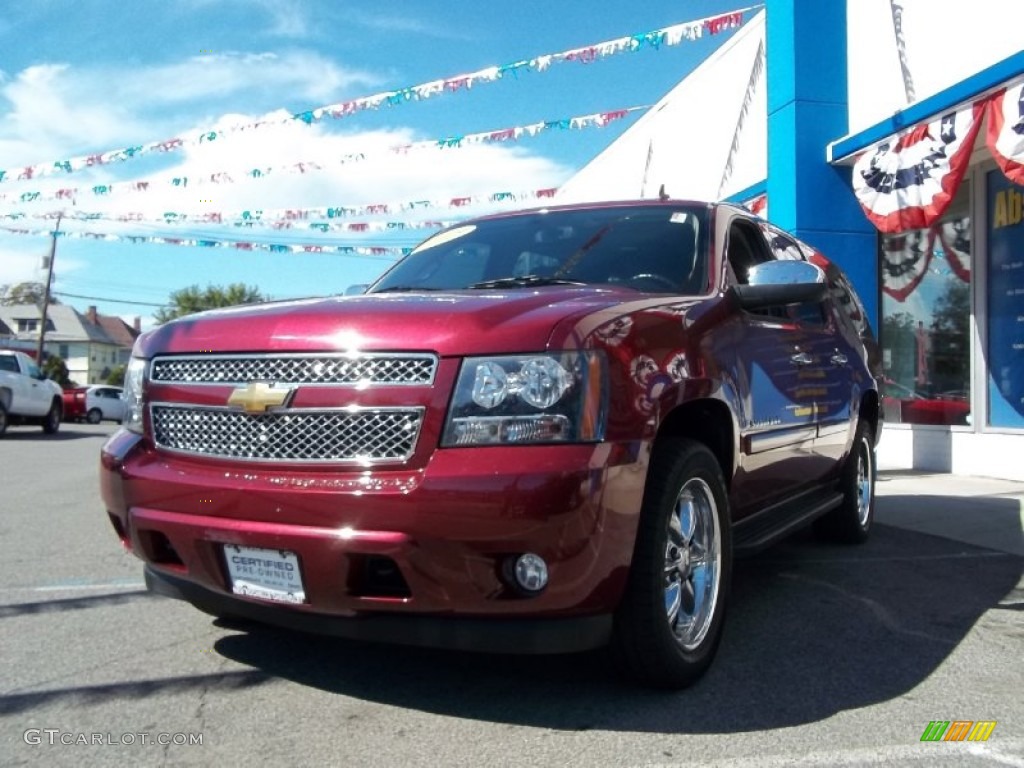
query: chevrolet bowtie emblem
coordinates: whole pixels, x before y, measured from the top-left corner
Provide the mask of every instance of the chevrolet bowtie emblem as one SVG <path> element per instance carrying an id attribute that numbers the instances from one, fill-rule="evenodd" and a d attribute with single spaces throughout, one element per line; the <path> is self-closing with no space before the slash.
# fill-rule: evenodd
<path id="1" fill-rule="evenodd" d="M 294 392 L 293 388 L 284 387 L 280 388 L 261 382 L 253 382 L 244 387 L 235 388 L 228 400 L 228 405 L 240 407 L 247 413 L 265 413 L 269 408 L 286 405 Z"/>

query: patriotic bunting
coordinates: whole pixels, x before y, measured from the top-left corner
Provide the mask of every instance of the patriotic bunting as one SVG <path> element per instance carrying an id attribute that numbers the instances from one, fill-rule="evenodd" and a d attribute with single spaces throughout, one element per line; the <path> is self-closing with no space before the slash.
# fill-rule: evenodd
<path id="1" fill-rule="evenodd" d="M 920 229 L 884 236 L 882 240 L 882 290 L 897 301 L 903 302 L 915 291 L 928 273 L 950 274 L 932 265 L 934 260 L 945 259 L 952 273 L 965 283 L 970 283 L 970 218 L 966 216 L 935 224 L 926 230 Z"/>
<path id="2" fill-rule="evenodd" d="M 933 257 L 934 231 L 915 229 L 909 231 L 884 237 L 882 241 L 882 290 L 897 301 L 904 302 L 916 289 L 927 273 Z"/>
<path id="3" fill-rule="evenodd" d="M 203 130 L 184 136 L 74 158 L 57 160 L 19 168 L 0 170 L 0 182 L 12 180 L 22 181 L 125 161 L 151 153 L 169 153 L 190 146 L 212 143 L 231 134 L 267 126 L 298 122 L 309 124 L 325 119 L 341 119 L 362 111 L 403 104 L 468 89 L 479 84 L 496 82 L 509 75 L 515 77 L 524 72 L 544 72 L 555 64 L 570 62 L 590 63 L 599 59 L 649 48 L 657 50 L 664 46 L 675 46 L 686 40 L 698 40 L 706 34 L 713 35 L 742 26 L 744 15 L 763 7 L 757 5 L 694 21 L 681 23 L 649 32 L 631 35 L 562 52 L 544 55 L 499 66 L 493 66 L 469 73 L 290 114 L 282 110 L 271 112 L 254 122 L 213 130 Z"/>
<path id="4" fill-rule="evenodd" d="M 32 203 L 52 200 L 73 201 L 85 194 L 102 197 L 131 192 L 146 192 L 155 187 L 187 188 L 212 184 L 229 184 L 244 179 L 261 179 L 273 174 L 302 174 L 324 170 L 324 166 L 311 160 L 273 167 L 253 168 L 240 173 L 218 171 L 198 176 L 175 176 L 158 180 L 143 180 L 95 185 L 89 188 L 65 188 L 51 192 L 29 191 L 18 193 L 0 193 L 0 202 Z M 376 156 L 391 154 L 405 155 L 413 151 L 436 149 L 450 149 L 476 145 L 517 141 L 524 137 L 534 137 L 547 130 L 581 130 L 591 128 L 603 128 L 636 112 L 648 109 L 650 105 L 645 105 L 512 127 L 477 133 L 459 135 L 394 146 L 378 152 Z M 345 155 L 332 162 L 331 166 L 358 163 L 374 157 L 374 153 L 357 152 Z"/>
<path id="5" fill-rule="evenodd" d="M 954 195 L 966 170 L 985 107 L 984 102 L 978 102 L 915 127 L 892 141 L 888 141 L 862 156 L 855 165 L 853 176 L 854 191 L 867 216 L 880 231 L 889 233 L 929 227 L 943 215 Z"/>
<path id="6" fill-rule="evenodd" d="M 993 95 L 988 102 L 987 146 L 1006 177 L 1016 184 L 1024 185 L 1024 80 Z"/>
<path id="7" fill-rule="evenodd" d="M 763 219 L 767 219 L 768 215 L 768 201 L 766 193 L 763 193 L 741 203 L 745 208 L 755 215 Z"/>
<path id="8" fill-rule="evenodd" d="M 963 282 L 970 283 L 970 267 L 971 263 L 970 254 L 971 228 L 970 217 L 966 217 L 944 222 L 934 228 L 936 232 L 936 241 L 933 245 L 933 252 L 935 256 L 945 258 L 952 272 Z"/>

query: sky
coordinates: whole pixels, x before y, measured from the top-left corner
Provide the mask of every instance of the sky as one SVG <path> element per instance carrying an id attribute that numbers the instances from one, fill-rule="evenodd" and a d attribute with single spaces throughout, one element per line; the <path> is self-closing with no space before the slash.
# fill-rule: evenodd
<path id="1" fill-rule="evenodd" d="M 637 120 L 642 108 L 601 127 L 553 128 L 512 141 L 439 148 L 429 142 L 654 104 L 733 32 L 581 62 L 556 63 L 542 71 L 524 68 L 491 82 L 307 124 L 290 115 L 658 29 L 748 7 L 743 0 L 560 0 L 457 4 L 435 0 L 162 0 L 37 0 L 6 5 L 0 20 L 0 168 L 9 171 L 0 182 L 0 285 L 46 278 L 42 266 L 58 211 L 63 214 L 54 263 L 53 289 L 61 302 L 151 323 L 151 314 L 176 290 L 192 285 L 244 283 L 275 299 L 334 294 L 374 279 L 399 258 L 399 252 L 430 234 L 429 222 L 447 222 L 496 208 L 533 207 L 544 202 L 527 194 L 512 202 L 452 207 L 445 201 L 557 188 Z M 434 200 L 433 207 L 331 220 L 329 224 L 370 223 L 366 231 L 323 231 L 298 218 L 287 228 L 236 226 L 242 211 L 262 210 L 269 221 L 292 211 L 401 203 Z M 179 151 L 142 153 L 127 160 L 19 180 L 19 170 L 175 138 L 186 139 Z M 308 246 L 384 247 L 385 253 L 293 253 L 126 242 L 125 236 Z M 82 237 L 84 233 L 122 238 L 106 241 Z M 217 134 L 214 141 L 192 141 L 208 131 Z M 57 189 L 77 190 L 57 199 Z M 95 194 L 105 184 L 114 192 Z"/>

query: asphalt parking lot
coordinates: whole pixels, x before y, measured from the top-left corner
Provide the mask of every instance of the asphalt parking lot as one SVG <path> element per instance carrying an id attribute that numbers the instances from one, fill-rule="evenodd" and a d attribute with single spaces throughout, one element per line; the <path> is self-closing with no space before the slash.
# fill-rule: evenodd
<path id="1" fill-rule="evenodd" d="M 0 765 L 422 765 L 717 766 L 850 765 L 1024 765 L 1024 557 L 907 527 L 879 524 L 867 545 L 851 549 L 820 545 L 804 534 L 738 565 L 723 646 L 709 674 L 691 690 L 670 694 L 637 690 L 616 677 L 603 653 L 564 657 L 483 656 L 369 645 L 219 623 L 183 604 L 151 596 L 143 588 L 139 563 L 122 551 L 103 513 L 96 486 L 97 450 L 114 426 L 64 425 L 58 436 L 44 437 L 36 428 L 12 428 L 0 442 L 3 483 L 0 524 L 0 683 Z M 914 505 L 915 485 L 904 477 L 879 482 L 879 519 L 893 521 L 897 506 L 920 517 L 946 498 L 921 484 L 922 504 Z M 998 723 L 985 743 L 921 743 L 922 732 L 931 720 L 992 720 Z M 1020 515 L 1018 499 L 991 497 L 989 511 Z M 202 744 L 155 744 L 155 740 L 187 741 L 199 734 Z"/>

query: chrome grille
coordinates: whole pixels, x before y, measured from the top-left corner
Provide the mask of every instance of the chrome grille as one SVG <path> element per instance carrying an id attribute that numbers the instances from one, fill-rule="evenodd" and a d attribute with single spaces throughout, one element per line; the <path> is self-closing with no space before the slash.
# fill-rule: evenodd
<path id="1" fill-rule="evenodd" d="M 235 460 L 257 461 L 332 463 L 375 463 L 407 460 L 414 452 L 423 418 L 424 408 L 381 408 L 322 410 L 306 409 L 285 409 L 259 414 L 250 414 L 226 408 L 153 404 L 151 410 L 154 438 L 158 447 L 176 452 Z"/>
<path id="2" fill-rule="evenodd" d="M 431 385 L 438 359 L 432 354 L 378 354 L 366 353 L 354 356 L 338 354 L 257 355 L 218 355 L 159 357 L 153 360 L 150 377 L 154 382 L 196 384 L 231 384 L 242 385 L 256 381 L 290 384 L 317 385 Z"/>

